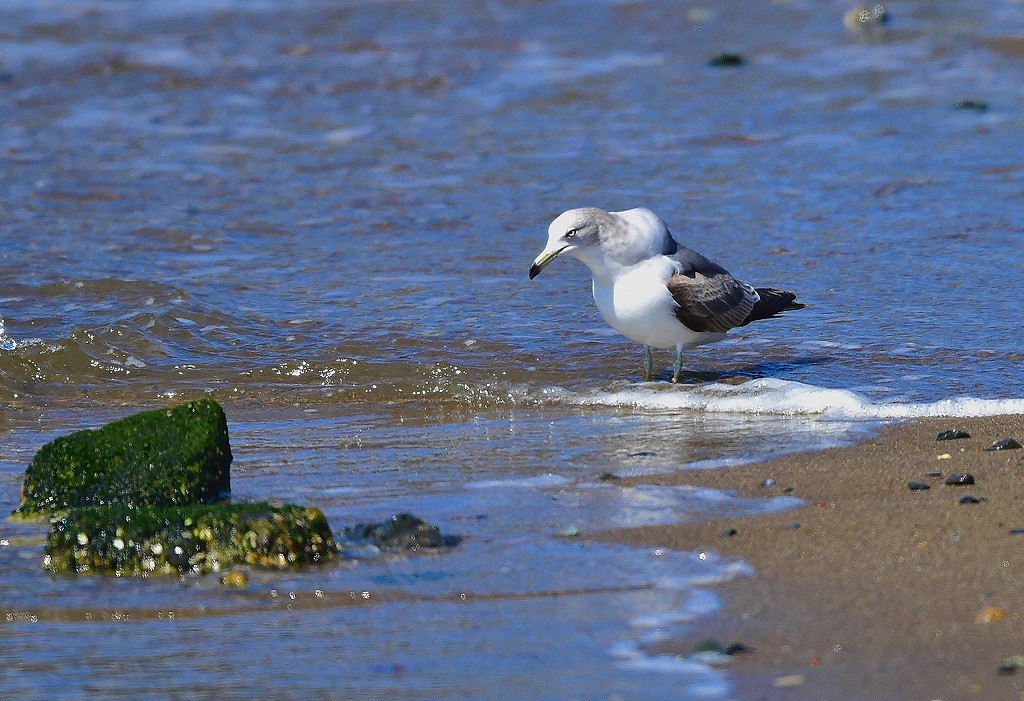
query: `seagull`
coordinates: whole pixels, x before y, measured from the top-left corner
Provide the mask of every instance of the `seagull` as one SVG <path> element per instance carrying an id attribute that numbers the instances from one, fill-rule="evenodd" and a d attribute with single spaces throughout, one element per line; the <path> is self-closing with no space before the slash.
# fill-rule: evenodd
<path id="1" fill-rule="evenodd" d="M 729 330 L 759 320 L 778 316 L 781 312 L 803 308 L 793 292 L 771 288 L 756 288 L 737 279 L 721 266 L 675 241 L 664 221 L 646 207 L 619 212 L 607 212 L 597 208 L 577 208 L 562 213 L 549 225 L 547 245 L 534 261 L 528 273 L 531 281 L 559 255 L 566 254 L 581 260 L 592 272 L 594 301 L 605 322 L 619 333 L 644 346 L 644 380 L 651 381 L 653 370 L 652 349 L 673 349 L 677 352 L 671 382 L 679 382 L 682 370 L 682 353 L 686 349 L 723 340 Z"/>

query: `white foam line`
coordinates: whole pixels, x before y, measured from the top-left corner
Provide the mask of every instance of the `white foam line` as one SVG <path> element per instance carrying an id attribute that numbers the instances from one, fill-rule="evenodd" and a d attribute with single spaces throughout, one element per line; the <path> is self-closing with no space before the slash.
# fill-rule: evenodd
<path id="1" fill-rule="evenodd" d="M 631 626 L 640 629 L 658 629 L 674 625 L 693 622 L 700 619 L 709 617 L 721 610 L 721 599 L 716 592 L 705 589 L 694 589 L 683 608 L 678 610 L 649 614 L 645 614 L 634 617 L 630 622 Z"/>
<path id="2" fill-rule="evenodd" d="M 905 418 L 989 416 L 1024 414 L 1024 398 L 988 399 L 961 397 L 921 403 L 875 403 L 863 395 L 849 390 L 825 388 L 802 383 L 771 378 L 763 378 L 736 385 L 713 384 L 690 388 L 666 386 L 662 383 L 636 386 L 619 390 L 585 395 L 563 392 L 563 399 L 581 405 L 626 406 L 657 411 L 692 410 L 713 413 L 733 413 L 789 416 L 794 415 L 817 415 L 827 418 L 854 419 L 901 419 Z"/>
<path id="3" fill-rule="evenodd" d="M 494 480 L 483 480 L 467 483 L 465 488 L 474 489 L 517 488 L 546 488 L 562 486 L 570 482 L 569 478 L 553 473 L 545 473 L 530 477 L 498 479 Z"/>
<path id="4" fill-rule="evenodd" d="M 679 690 L 681 698 L 710 699 L 730 699 L 731 685 L 725 673 L 702 660 L 690 657 L 682 657 L 674 655 L 647 655 L 633 641 L 616 641 L 610 651 L 619 667 L 637 671 L 685 675 L 684 686 Z"/>

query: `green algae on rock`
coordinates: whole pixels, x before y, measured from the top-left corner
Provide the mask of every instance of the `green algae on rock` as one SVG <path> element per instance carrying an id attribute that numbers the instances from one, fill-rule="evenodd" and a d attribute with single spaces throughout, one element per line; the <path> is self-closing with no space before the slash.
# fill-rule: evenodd
<path id="1" fill-rule="evenodd" d="M 392 516 L 388 521 L 374 524 L 359 524 L 343 529 L 342 539 L 350 541 L 367 541 L 381 550 L 393 552 L 404 551 L 415 551 L 421 548 L 439 548 L 456 544 L 459 539 L 444 536 L 438 527 L 428 523 L 410 513 L 402 513 Z"/>
<path id="2" fill-rule="evenodd" d="M 272 505 L 264 503 L 222 504 L 204 506 L 166 507 L 153 508 L 99 507 L 74 509 L 52 523 L 43 560 L 43 568 L 55 572 L 91 572 L 141 576 L 153 574 L 208 574 L 241 565 L 280 569 L 325 562 L 336 557 L 337 547 L 327 520 L 320 510 L 294 505 Z"/>
<path id="3" fill-rule="evenodd" d="M 222 407 L 212 399 L 204 398 L 177 407 L 143 412 L 111 423 L 99 429 L 80 431 L 54 440 L 41 448 L 27 469 L 22 490 L 22 502 L 15 513 L 24 516 L 49 513 L 70 508 L 112 505 L 131 506 L 176 506 L 209 503 L 225 498 L 230 492 L 230 465 L 232 460 L 226 418 Z"/>

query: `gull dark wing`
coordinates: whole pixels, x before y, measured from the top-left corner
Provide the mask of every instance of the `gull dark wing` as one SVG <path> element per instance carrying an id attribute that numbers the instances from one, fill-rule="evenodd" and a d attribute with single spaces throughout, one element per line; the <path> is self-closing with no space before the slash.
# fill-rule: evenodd
<path id="1" fill-rule="evenodd" d="M 807 306 L 795 301 L 797 295 L 790 291 L 771 288 L 754 288 L 760 298 L 742 325 L 746 325 L 753 321 L 780 316 L 781 312 L 801 309 Z"/>
<path id="2" fill-rule="evenodd" d="M 724 332 L 757 320 L 778 316 L 781 312 L 800 309 L 806 306 L 795 301 L 796 296 L 793 292 L 771 288 L 754 288 L 736 279 L 719 265 L 692 250 L 679 246 L 677 252 L 671 257 L 677 266 L 677 271 L 666 283 L 668 290 L 678 306 L 675 311 L 677 318 L 691 330 L 703 332 Z"/>
<path id="3" fill-rule="evenodd" d="M 759 300 L 758 293 L 750 286 L 736 279 L 719 265 L 692 250 L 679 245 L 677 252 L 670 257 L 677 265 L 677 272 L 665 283 L 677 306 L 675 310 L 676 317 L 691 330 L 701 332 L 724 332 L 747 323 Z"/>

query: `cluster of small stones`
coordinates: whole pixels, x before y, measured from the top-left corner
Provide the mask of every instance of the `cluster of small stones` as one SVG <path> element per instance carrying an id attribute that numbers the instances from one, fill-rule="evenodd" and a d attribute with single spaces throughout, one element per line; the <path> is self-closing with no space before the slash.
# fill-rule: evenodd
<path id="1" fill-rule="evenodd" d="M 969 486 L 976 484 L 975 475 L 965 472 L 959 472 L 945 476 L 944 483 L 948 486 Z M 938 442 L 953 441 L 972 438 L 971 433 L 959 428 L 954 428 L 939 432 L 934 439 Z M 994 442 L 983 450 L 988 451 L 1004 451 L 1021 449 L 1022 445 L 1013 437 L 1008 437 Z M 976 505 L 988 501 L 987 497 L 967 494 L 960 499 L 960 504 L 969 505 Z M 924 491 L 932 489 L 930 483 L 916 480 L 912 480 L 907 483 L 908 488 L 913 491 Z M 941 471 L 930 471 L 925 473 L 925 477 L 940 478 L 944 475 Z M 937 456 L 939 460 L 948 460 L 952 458 L 951 452 Z M 1018 532 L 1012 529 L 1011 534 L 1015 534 Z"/>

